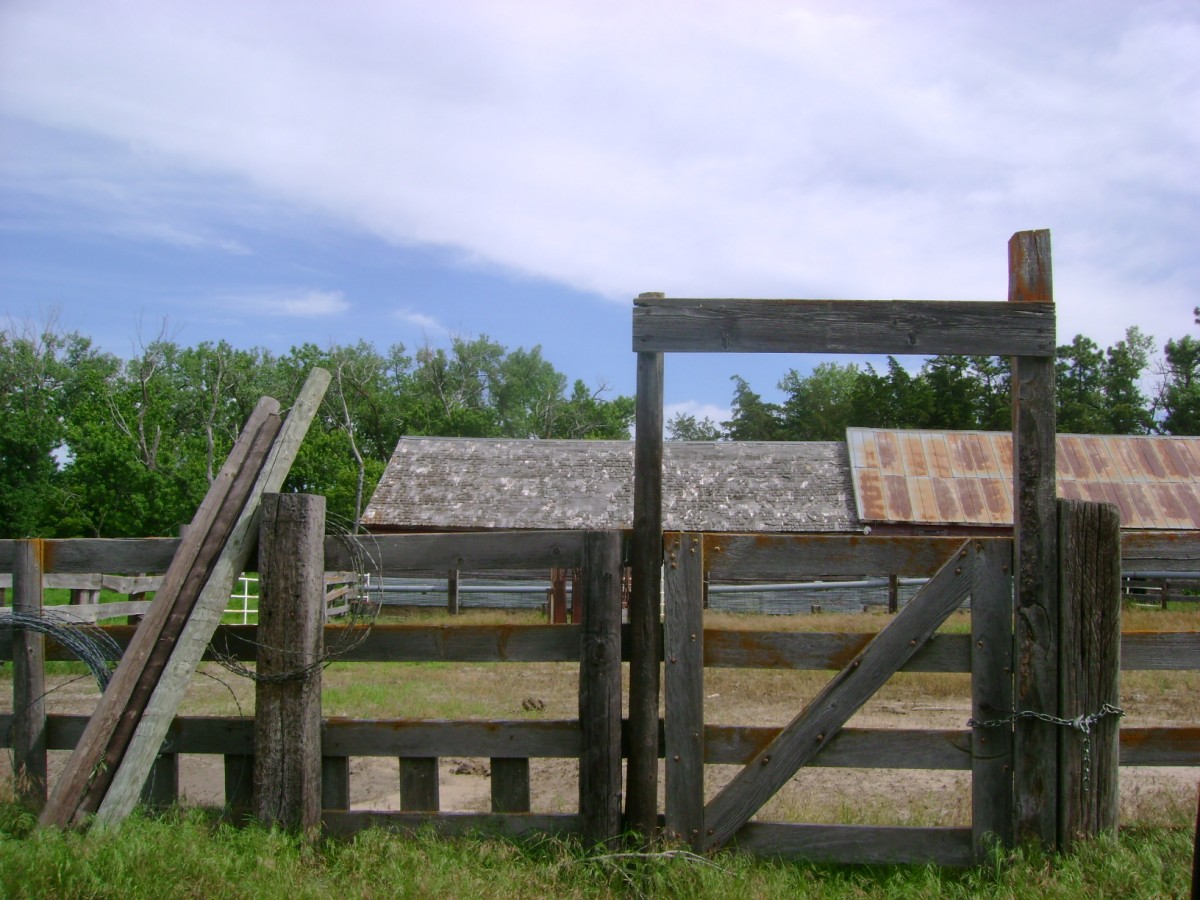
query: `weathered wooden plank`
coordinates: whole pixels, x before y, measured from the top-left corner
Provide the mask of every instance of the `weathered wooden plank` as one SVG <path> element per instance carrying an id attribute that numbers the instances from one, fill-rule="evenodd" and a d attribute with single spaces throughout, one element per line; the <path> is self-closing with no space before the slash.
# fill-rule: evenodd
<path id="1" fill-rule="evenodd" d="M 437 812 L 440 807 L 438 761 L 437 757 L 402 757 L 399 761 L 400 806 L 403 812 Z"/>
<path id="2" fill-rule="evenodd" d="M 195 562 L 204 540 L 249 452 L 254 439 L 269 418 L 278 414 L 278 402 L 264 397 L 254 411 L 197 511 L 186 537 L 179 542 L 155 601 L 134 634 L 111 681 L 92 716 L 84 736 L 69 759 L 40 818 L 42 826 L 65 827 L 73 821 L 84 800 L 91 780 L 105 754 L 143 674 L 182 587 Z M 139 790 L 145 777 L 144 773 L 136 785 Z M 63 555 L 56 552 L 56 561 Z"/>
<path id="3" fill-rule="evenodd" d="M 1028 354 L 1014 357 L 1012 378 L 1014 403 L 1013 432 L 1016 641 L 1016 710 L 1057 715 L 1058 643 L 1055 398 L 1055 360 L 1051 357 Z M 1021 718 L 1015 728 L 1016 840 L 1036 839 L 1052 849 L 1057 843 L 1057 726 L 1038 719 Z M 1049 230 L 1014 233 L 1009 243 L 1009 302 L 1016 308 L 1053 302 Z"/>
<path id="4" fill-rule="evenodd" d="M 486 757 L 499 753 L 529 757 L 570 758 L 578 755 L 579 731 L 576 720 L 538 721 L 351 720 L 325 719 L 325 751 L 333 761 L 354 756 L 392 757 L 402 755 Z M 970 731 L 964 730 L 876 729 L 843 728 L 809 764 L 815 767 L 964 770 L 970 768 Z M 1200 727 L 1128 727 L 1120 730 L 1121 766 L 1200 766 Z M 203 717 L 177 717 L 168 733 L 169 746 L 178 754 L 251 754 L 253 750 L 253 719 L 249 717 Z M 779 727 L 705 725 L 705 756 L 707 764 L 745 764 L 781 732 Z M 47 715 L 47 750 L 70 750 L 77 744 L 89 717 L 82 715 Z M 0 713 L 0 747 L 10 746 L 11 713 Z"/>
<path id="5" fill-rule="evenodd" d="M 470 571 L 566 567 L 580 566 L 583 553 L 584 533 L 579 531 L 531 531 L 448 534 L 328 536 L 324 552 L 330 569 L 355 569 L 362 564 L 370 574 L 398 575 L 408 571 L 437 572 L 455 569 Z"/>
<path id="6" fill-rule="evenodd" d="M 254 798 L 254 758 L 252 754 L 224 754 L 224 774 L 225 806 L 230 816 L 236 821 L 246 818 L 252 813 Z"/>
<path id="7" fill-rule="evenodd" d="M 852 865 L 873 865 L 930 864 L 948 867 L 967 867 L 973 863 L 971 828 L 789 824 L 752 822 L 743 827 L 735 837 L 736 848 L 759 856 L 800 858 L 819 862 Z"/>
<path id="8" fill-rule="evenodd" d="M 582 627 L 573 625 L 555 626 L 402 626 L 377 624 L 364 642 L 340 657 L 340 661 L 451 661 L 470 662 L 493 661 L 547 661 L 577 662 L 580 657 Z M 326 635 L 327 642 L 337 640 L 332 628 Z"/>
<path id="9" fill-rule="evenodd" d="M 177 538 L 99 539 L 76 539 L 46 540 L 47 572 L 62 574 L 90 574 L 100 572 L 115 575 L 123 573 L 155 575 L 166 572 L 181 543 Z M 5 546 L 16 542 L 0 541 L 0 569 L 8 570 L 6 559 L 12 551 Z"/>
<path id="10" fill-rule="evenodd" d="M 170 806 L 178 801 L 179 775 L 179 762 L 178 755 L 174 753 L 162 753 L 156 758 L 144 785 L 141 797 L 141 803 L 146 806 L 162 809 Z"/>
<path id="11" fill-rule="evenodd" d="M 636 432 L 634 455 L 634 508 L 630 556 L 632 585 L 629 603 L 629 758 L 627 772 L 626 825 L 650 840 L 657 829 L 660 668 L 662 649 L 661 612 L 662 567 L 663 427 L 664 366 L 662 353 L 639 353 L 637 359 Z"/>
<path id="12" fill-rule="evenodd" d="M 154 694 L 158 692 L 165 677 L 170 682 L 175 676 L 168 675 L 168 665 L 195 609 L 200 602 L 211 574 L 228 548 L 236 525 L 258 479 L 259 471 L 272 448 L 280 423 L 275 402 L 264 400 L 259 408 L 271 410 L 262 420 L 215 514 L 203 529 L 201 542 L 165 617 L 117 722 L 102 756 L 103 764 L 91 777 L 80 801 L 74 823 L 81 826 L 83 815 L 96 812 L 98 821 L 108 823 L 122 820 L 137 802 L 140 789 L 158 752 L 164 728 L 154 746 L 135 737 Z M 228 604 L 229 589 L 222 599 L 222 612 Z M 172 592 L 162 591 L 169 598 Z"/>
<path id="13" fill-rule="evenodd" d="M 705 645 L 703 623 L 703 546 L 700 534 L 664 534 L 665 570 L 665 737 L 666 759 L 665 776 L 666 798 L 665 827 L 669 839 L 686 842 L 699 849 L 704 821 L 704 685 Z"/>
<path id="14" fill-rule="evenodd" d="M 185 625 L 162 677 L 158 681 L 113 783 L 123 789 L 115 795 L 111 787 L 97 816 L 104 821 L 119 821 L 128 815 L 135 800 L 128 787 L 142 778 L 174 717 L 187 686 L 227 606 L 234 579 L 244 568 L 256 541 L 260 499 L 263 494 L 279 491 L 331 379 L 327 371 L 316 367 L 310 374 L 294 402 L 251 491 L 250 496 Z"/>
<path id="15" fill-rule="evenodd" d="M 1195 532 L 1126 532 L 1121 535 L 1121 553 L 1123 574 L 1130 575 L 1145 571 L 1170 571 L 1193 572 L 1200 571 L 1200 536 Z"/>
<path id="16" fill-rule="evenodd" d="M 259 534 L 259 633 L 261 641 L 255 686 L 255 813 L 260 823 L 313 833 L 319 826 L 322 805 L 321 662 L 323 658 L 325 497 L 308 494 L 271 494 L 263 495 Z"/>
<path id="17" fill-rule="evenodd" d="M 972 632 L 971 636 L 972 718 L 975 722 L 1004 721 L 1013 707 L 1013 641 L 1012 622 L 1013 610 L 1011 545 L 979 542 L 975 559 L 971 600 Z M 1012 769 L 1013 739 L 1011 722 L 1001 726 L 974 727 L 972 734 L 972 821 L 975 861 L 984 864 L 996 842 L 1003 847 L 1012 847 L 1014 822 Z"/>
<path id="18" fill-rule="evenodd" d="M 904 355 L 973 354 L 1054 358 L 1055 318 L 1052 304 L 1011 307 L 1003 302 L 972 301 L 731 299 L 658 298 L 635 301 L 633 316 L 633 348 L 635 352 L 741 352 L 889 354 Z"/>
<path id="19" fill-rule="evenodd" d="M 491 768 L 491 812 L 496 813 L 528 813 L 530 809 L 530 767 L 528 758 L 492 758 L 490 762 Z"/>
<path id="20" fill-rule="evenodd" d="M 67 620 L 83 623 L 93 623 L 108 619 L 131 616 L 145 616 L 154 601 L 121 601 L 76 605 L 66 605 L 53 607 L 55 615 Z"/>
<path id="21" fill-rule="evenodd" d="M 862 653 L 849 663 L 763 751 L 730 781 L 705 809 L 705 849 L 712 849 L 728 841 L 797 770 L 820 751 L 825 740 L 833 735 L 876 690 L 880 688 L 968 595 L 973 581 L 974 549 L 969 541 L 924 587 Z"/>
<path id="22" fill-rule="evenodd" d="M 1058 500 L 1060 605 L 1059 716 L 1070 720 L 1097 715 L 1119 705 L 1121 590 L 1120 543 L 1120 513 L 1115 505 Z M 1116 832 L 1118 821 L 1119 717 L 1108 714 L 1093 723 L 1086 735 L 1078 729 L 1064 729 L 1059 735 L 1059 845 L 1065 850 L 1081 839 L 1093 838 L 1106 831 Z"/>
<path id="23" fill-rule="evenodd" d="M 12 734 L 14 792 L 21 802 L 36 809 L 42 808 L 47 802 L 47 763 L 45 681 L 44 677 L 45 641 L 42 633 L 27 629 L 12 629 L 13 660 L 13 717 Z M 37 617 L 42 614 L 42 585 L 44 544 L 41 540 L 19 541 L 13 564 L 14 586 L 13 613 Z"/>
<path id="24" fill-rule="evenodd" d="M 966 730 L 912 729 L 871 729 L 845 727 L 825 742 L 827 746 L 806 765 L 814 767 L 965 770 L 971 768 L 971 733 Z M 746 765 L 783 731 L 780 727 L 706 725 L 704 729 L 704 759 L 707 764 L 729 764 Z"/>
<path id="25" fill-rule="evenodd" d="M 323 810 L 348 810 L 350 806 L 350 773 L 349 756 L 323 755 L 321 766 L 321 806 Z"/>
<path id="26" fill-rule="evenodd" d="M 875 633 L 765 632 L 724 629 L 705 629 L 703 637 L 704 666 L 708 667 L 775 668 L 814 670 L 841 670 L 875 638 Z M 903 672 L 970 672 L 971 642 L 969 636 L 961 634 L 940 634 L 933 637 L 904 665 Z"/>
<path id="27" fill-rule="evenodd" d="M 757 580 L 783 582 L 806 578 L 816 579 L 827 576 L 884 576 L 895 574 L 912 577 L 932 576 L 962 544 L 962 538 L 926 537 L 902 537 L 867 535 L 760 535 L 704 534 L 704 551 L 707 573 L 712 584 L 730 581 L 752 582 Z"/>
<path id="28" fill-rule="evenodd" d="M 380 828 L 405 833 L 412 833 L 429 828 L 444 836 L 482 835 L 512 839 L 533 836 L 560 836 L 577 835 L 582 833 L 582 820 L 580 816 L 567 814 L 520 814 L 442 813 L 434 815 L 414 812 L 366 811 L 344 811 L 324 810 L 323 815 L 324 832 L 331 836 L 349 836 L 369 828 Z"/>
<path id="29" fill-rule="evenodd" d="M 590 843 L 603 843 L 616 839 L 621 834 L 621 738 L 622 734 L 621 613 L 622 562 L 620 532 L 588 532 L 585 547 L 585 616 L 582 626 L 578 696 L 580 727 L 579 770 L 579 811 L 582 818 L 585 838 Z"/>
<path id="30" fill-rule="evenodd" d="M 1123 632 L 1121 636 L 1121 670 L 1126 671 L 1153 670 L 1200 670 L 1200 632 L 1181 632 L 1177 633 L 1155 632 Z"/>

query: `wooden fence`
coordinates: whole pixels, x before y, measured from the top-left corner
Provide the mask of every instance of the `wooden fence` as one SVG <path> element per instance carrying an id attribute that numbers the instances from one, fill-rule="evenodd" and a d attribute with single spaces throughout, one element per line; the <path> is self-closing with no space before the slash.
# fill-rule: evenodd
<path id="1" fill-rule="evenodd" d="M 617 662 L 621 656 L 619 535 L 609 532 L 370 537 L 361 547 L 376 574 L 455 566 L 489 569 L 561 566 L 584 569 L 584 623 L 553 626 L 445 626 L 379 625 L 342 659 L 351 662 L 580 662 L 580 718 L 554 721 L 463 721 L 323 719 L 321 730 L 321 820 L 330 833 L 348 833 L 375 823 L 408 830 L 428 823 L 449 834 L 477 830 L 510 836 L 533 832 L 586 834 L 599 841 L 620 833 L 621 692 Z M 931 576 L 963 543 L 952 538 L 706 535 L 666 535 L 667 609 L 664 652 L 668 709 L 657 754 L 667 762 L 667 829 L 692 843 L 704 764 L 748 764 L 777 738 L 781 729 L 707 722 L 703 717 L 703 667 L 736 667 L 839 670 L 851 663 L 873 638 L 870 634 L 753 632 L 706 629 L 696 620 L 698 587 L 705 572 L 717 582 L 731 573 L 768 580 L 880 570 Z M 853 862 L 971 862 L 988 832 L 1002 831 L 1012 805 L 1003 772 L 1012 752 L 977 743 L 997 740 L 965 726 L 959 729 L 841 729 L 809 763 L 818 766 L 971 770 L 976 798 L 973 828 L 906 828 L 752 823 L 737 832 L 736 843 L 751 851 Z M 256 722 L 250 717 L 178 717 L 171 727 L 144 798 L 162 805 L 177 797 L 179 753 L 223 755 L 227 803 L 234 810 L 252 809 Z M 976 717 L 995 717 L 1004 705 L 1003 692 L 986 708 L 983 691 L 997 689 L 985 672 L 1012 664 L 1006 655 L 981 652 L 979 641 L 995 642 L 996 621 L 1011 621 L 1011 597 L 991 592 L 992 615 L 973 597 L 974 634 L 940 634 L 906 661 L 902 671 L 975 673 Z M 150 572 L 168 563 L 174 541 L 43 541 L 47 572 L 127 567 Z M 438 757 L 489 757 L 492 767 L 492 814 L 439 813 L 435 774 Z M 1121 728 L 1120 765 L 1200 766 L 1200 728 Z M 1188 669 L 1200 667 L 1200 633 L 1125 634 L 1119 651 L 1122 669 Z M 580 758 L 580 809 L 574 814 L 530 813 L 530 759 L 547 757 Z M 401 759 L 401 811 L 349 810 L 349 760 L 370 756 Z M 1191 535 L 1125 536 L 1122 549 L 1127 571 L 1188 566 L 1200 557 L 1200 540 Z M 51 715 L 24 725 L 21 754 L 70 749 L 80 739 L 87 716 Z M 212 647 L 254 662 L 258 626 L 221 626 Z M 984 568 L 1011 562 L 1011 540 L 976 541 Z M 326 568 L 348 569 L 352 550 L 342 538 L 328 538 L 324 546 Z M 14 711 L 27 712 L 36 678 L 14 679 Z M 0 542 L 0 568 L 12 568 L 19 542 Z M 0 715 L 0 735 L 9 746 L 19 714 Z M 134 629 L 115 625 L 104 629 L 125 646 Z M 50 640 L 45 659 L 72 658 Z M 345 629 L 329 625 L 324 633 L 331 644 Z M 13 640 L 5 638 L 0 654 L 13 659 Z M 38 760 L 21 759 L 22 770 L 38 771 Z"/>

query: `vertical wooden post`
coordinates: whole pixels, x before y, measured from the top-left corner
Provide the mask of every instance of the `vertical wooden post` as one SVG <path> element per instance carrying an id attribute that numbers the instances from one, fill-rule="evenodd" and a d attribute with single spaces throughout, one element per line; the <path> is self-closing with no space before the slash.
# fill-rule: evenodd
<path id="1" fill-rule="evenodd" d="M 581 568 L 571 569 L 571 622 L 577 625 L 581 624 L 584 620 L 586 602 L 583 572 Z"/>
<path id="2" fill-rule="evenodd" d="M 888 613 L 893 614 L 898 613 L 899 599 L 899 577 L 897 573 L 893 573 L 888 575 Z"/>
<path id="3" fill-rule="evenodd" d="M 664 543 L 666 564 L 664 581 L 666 598 L 665 645 L 665 686 L 667 715 L 665 725 L 666 770 L 666 832 L 671 839 L 688 843 L 698 852 L 703 848 L 704 804 L 703 601 L 704 573 L 703 542 L 699 534 L 666 534 Z"/>
<path id="4" fill-rule="evenodd" d="M 551 572 L 550 607 L 550 614 L 549 618 L 551 624 L 567 624 L 567 603 L 566 570 L 562 568 L 553 568 Z"/>
<path id="5" fill-rule="evenodd" d="M 626 825 L 648 839 L 654 836 L 657 824 L 657 805 L 661 636 L 663 407 L 664 369 L 662 353 L 638 352 L 637 363 L 636 430 L 635 446 L 633 532 L 630 553 L 632 588 L 629 603 L 630 642 L 629 751 L 627 778 Z"/>
<path id="6" fill-rule="evenodd" d="M 580 813 L 585 841 L 592 843 L 608 842 L 621 835 L 621 536 L 619 532 L 588 532 L 586 536 L 584 573 L 586 600 L 582 632 L 579 683 L 579 713 L 581 736 L 579 768 Z"/>
<path id="7" fill-rule="evenodd" d="M 1120 645 L 1120 516 L 1116 505 L 1058 500 L 1060 601 L 1059 717 L 1070 720 L 1102 714 L 1106 708 L 1116 709 L 1119 699 Z M 1078 839 L 1096 837 L 1101 831 L 1115 831 L 1118 821 L 1119 717 L 1108 713 L 1090 724 L 1089 733 L 1063 727 L 1059 740 L 1059 813 L 1060 845 L 1065 851 Z"/>
<path id="8" fill-rule="evenodd" d="M 1014 495 L 1015 584 L 1017 660 L 1015 709 L 1019 711 L 1058 715 L 1058 580 L 1057 576 L 1055 359 L 1050 357 L 1014 357 L 1012 374 Z M 1036 839 L 1048 848 L 1057 846 L 1057 792 L 1058 726 L 1037 719 L 1020 718 L 1015 726 L 1015 808 L 1017 840 Z M 1009 241 L 1009 302 L 1053 303 L 1050 232 L 1042 230 L 1018 232 Z"/>
<path id="9" fill-rule="evenodd" d="M 402 811 L 437 812 L 440 807 L 439 774 L 437 757 L 404 757 L 399 760 L 400 790 L 400 803 Z"/>
<path id="10" fill-rule="evenodd" d="M 226 754 L 223 759 L 224 765 L 224 783 L 225 803 L 228 813 L 233 820 L 238 822 L 250 816 L 254 803 L 254 781 L 255 759 L 253 755 L 239 754 Z"/>
<path id="11" fill-rule="evenodd" d="M 23 803 L 40 811 L 47 799 L 47 757 L 44 667 L 45 663 L 44 636 L 39 632 L 18 628 L 13 630 L 13 710 L 12 741 L 16 797 Z M 42 579 L 44 571 L 44 545 L 40 538 L 16 542 L 13 570 L 13 609 L 15 613 L 38 616 L 42 613 Z"/>
<path id="12" fill-rule="evenodd" d="M 491 768 L 491 808 L 493 813 L 528 813 L 530 809 L 530 770 L 528 758 L 492 758 L 490 762 Z"/>
<path id="13" fill-rule="evenodd" d="M 143 805 L 154 808 L 166 808 L 178 801 L 178 779 L 179 775 L 178 754 L 165 752 L 159 755 L 151 768 L 142 791 L 141 800 Z"/>
<path id="14" fill-rule="evenodd" d="M 461 610 L 461 606 L 459 572 L 456 568 L 448 571 L 447 584 L 447 610 L 449 615 L 458 615 Z"/>
<path id="15" fill-rule="evenodd" d="M 264 494 L 259 535 L 260 590 L 257 670 L 261 680 L 256 682 L 255 745 L 255 815 L 264 824 L 313 831 L 319 826 L 321 805 L 321 660 L 323 653 L 325 497 L 305 494 Z"/>
<path id="16" fill-rule="evenodd" d="M 322 809 L 348 810 L 350 806 L 349 756 L 322 756 L 322 765 L 321 790 L 322 794 L 321 804 Z"/>
<path id="17" fill-rule="evenodd" d="M 1003 723 L 985 727 L 975 725 L 972 738 L 972 822 L 975 857 L 978 863 L 985 863 L 994 844 L 1011 848 L 1013 840 L 1013 726 L 1010 717 L 1013 693 L 1012 590 L 1012 544 L 1009 540 L 978 541 L 971 598 L 972 650 L 972 720 L 978 723 Z"/>

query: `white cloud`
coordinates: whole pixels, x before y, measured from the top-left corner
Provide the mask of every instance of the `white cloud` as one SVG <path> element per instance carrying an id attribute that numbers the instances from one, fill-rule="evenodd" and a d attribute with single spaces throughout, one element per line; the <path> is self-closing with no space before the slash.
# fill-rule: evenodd
<path id="1" fill-rule="evenodd" d="M 448 334 L 449 330 L 438 321 L 435 317 L 406 309 L 397 311 L 394 317 L 419 328 L 423 331 L 441 334 Z"/>
<path id="2" fill-rule="evenodd" d="M 1169 334 L 1188 324 L 1200 267 L 1192 245 L 1200 216 L 1200 12 L 1189 3 L 1070 2 L 1020 5 L 868 2 L 567 2 L 512 6 L 484 0 L 444 5 L 363 3 L 352 13 L 330 4 L 78 2 L 10 3 L 0 13 L 0 111 L 50 127 L 105 137 L 183 173 L 236 179 L 286 203 L 325 213 L 397 242 L 428 242 L 460 248 L 464 258 L 486 261 L 622 300 L 646 289 L 681 294 L 1002 299 L 1007 287 L 1004 243 L 1014 230 L 1053 228 L 1061 334 L 1083 331 L 1107 344 L 1136 318 L 1149 332 Z"/>
<path id="3" fill-rule="evenodd" d="M 232 310 L 252 315 L 292 317 L 312 319 L 340 315 L 350 310 L 351 305 L 345 298 L 343 292 L 309 289 L 285 290 L 281 289 L 262 292 L 249 292 L 223 297 L 221 304 Z"/>

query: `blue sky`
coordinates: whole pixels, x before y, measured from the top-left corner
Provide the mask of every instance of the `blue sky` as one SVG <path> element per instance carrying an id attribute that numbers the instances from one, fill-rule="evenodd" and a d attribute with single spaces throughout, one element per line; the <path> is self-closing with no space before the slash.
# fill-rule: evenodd
<path id="1" fill-rule="evenodd" d="M 0 9 L 0 311 L 11 324 L 57 318 L 121 355 L 163 330 L 185 345 L 218 338 L 283 351 L 297 343 L 445 344 L 452 335 L 487 335 L 510 347 L 537 345 L 570 378 L 632 394 L 631 299 L 647 289 L 679 296 L 1004 299 L 1007 284 L 1005 244 L 1017 229 L 1051 228 L 1060 342 L 1081 331 L 1106 346 L 1135 324 L 1161 341 L 1188 332 L 1200 290 L 1200 6 L 1192 2 L 651 2 L 275 2 L 128 2 L 5 0 Z M 667 364 L 667 408 L 725 417 L 736 372 L 767 396 L 784 371 L 819 361 L 800 357 L 671 356 Z"/>

